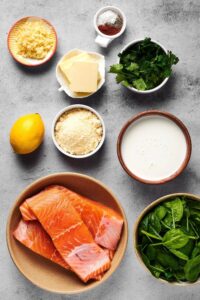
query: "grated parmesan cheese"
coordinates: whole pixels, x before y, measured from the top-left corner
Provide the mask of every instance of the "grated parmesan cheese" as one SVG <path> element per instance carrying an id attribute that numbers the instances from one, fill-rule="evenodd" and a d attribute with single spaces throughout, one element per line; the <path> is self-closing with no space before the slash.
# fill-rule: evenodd
<path id="1" fill-rule="evenodd" d="M 18 54 L 26 58 L 37 59 L 44 59 L 52 48 L 55 42 L 54 37 L 50 28 L 42 20 L 34 21 L 28 20 L 21 25 L 20 25 L 16 33 L 16 42 L 18 49 Z"/>
<path id="2" fill-rule="evenodd" d="M 87 154 L 95 150 L 102 139 L 103 131 L 102 125 L 100 120 L 95 114 L 88 110 L 84 109 L 75 109 L 68 111 L 61 115 L 56 124 L 55 129 L 55 138 L 60 147 L 65 151 L 71 154 L 76 155 L 82 155 Z"/>

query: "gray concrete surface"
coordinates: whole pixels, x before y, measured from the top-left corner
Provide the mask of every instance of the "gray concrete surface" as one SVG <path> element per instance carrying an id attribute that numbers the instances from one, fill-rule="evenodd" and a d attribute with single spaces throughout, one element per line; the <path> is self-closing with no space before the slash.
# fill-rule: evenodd
<path id="1" fill-rule="evenodd" d="M 173 192 L 183 191 L 187 192 L 200 193 L 200 142 L 199 138 L 200 122 L 200 81 L 199 77 L 200 63 L 199 55 L 200 41 L 200 1 L 145 0 L 141 1 L 131 0 L 120 1 L 92 0 L 28 0 L 1 0 L 0 9 L 1 36 L 0 51 L 1 55 L 0 100 L 0 172 L 1 176 L 0 191 L 0 238 L 1 242 L 0 261 L 0 299 L 9 300 L 27 300 L 31 299 L 54 300 L 74 299 L 93 300 L 120 300 L 124 299 L 145 300 L 166 300 L 199 299 L 200 285 L 185 287 L 179 287 L 162 284 L 145 272 L 138 262 L 133 251 L 132 240 L 132 229 L 134 221 L 143 208 L 153 200 L 160 196 Z M 126 212 L 129 224 L 129 241 L 126 254 L 121 265 L 113 276 L 103 285 L 87 294 L 71 297 L 51 294 L 37 288 L 20 275 L 10 258 L 6 246 L 5 229 L 8 212 L 17 195 L 29 184 L 42 176 L 59 171 L 73 171 L 87 174 L 101 180 L 109 186 L 119 198 Z M 97 109 L 104 118 L 107 130 L 106 142 L 102 150 L 93 158 L 82 161 L 76 161 L 66 158 L 57 151 L 52 142 L 50 132 L 53 117 L 59 110 L 68 105 L 77 102 L 68 98 L 65 94 L 57 92 L 58 86 L 55 77 L 55 67 L 58 60 L 65 52 L 76 47 L 87 50 L 99 51 L 105 55 L 107 68 L 116 61 L 118 52 L 125 44 L 134 39 L 149 36 L 159 41 L 178 55 L 180 60 L 170 81 L 162 91 L 153 95 L 140 97 L 117 85 L 112 74 L 107 74 L 106 83 L 99 93 L 81 102 Z M 141 184 L 130 179 L 120 166 L 116 153 L 116 141 L 120 128 L 127 119 L 138 112 L 154 108 L 168 111 L 178 116 L 187 126 L 191 134 L 193 145 L 193 150 L 191 160 L 185 172 L 174 181 L 161 186 L 150 186 Z M 7 33 L 12 23 L 19 18 L 28 15 L 37 15 L 49 19 L 56 28 L 58 35 L 58 50 L 56 55 L 49 65 L 38 70 L 29 70 L 20 66 L 13 61 L 8 52 L 6 44 Z M 9 131 L 12 124 L 19 116 L 31 112 L 39 112 L 43 117 L 46 128 L 45 142 L 38 152 L 26 157 L 21 157 L 14 154 L 9 144 Z M 92 24 L 93 16 L 98 8 L 110 4 L 117 5 L 123 10 L 127 17 L 127 29 L 125 34 L 110 45 L 109 49 L 105 50 L 99 48 L 94 42 L 95 33 Z"/>

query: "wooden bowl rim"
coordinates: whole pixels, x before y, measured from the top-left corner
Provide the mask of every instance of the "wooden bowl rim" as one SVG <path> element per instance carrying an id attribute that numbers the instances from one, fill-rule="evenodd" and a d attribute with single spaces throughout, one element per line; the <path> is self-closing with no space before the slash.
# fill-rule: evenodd
<path id="1" fill-rule="evenodd" d="M 63 294 L 70 295 L 75 294 L 84 293 L 97 287 L 110 278 L 117 269 L 121 263 L 123 259 L 127 247 L 128 237 L 128 224 L 126 215 L 122 206 L 117 198 L 109 188 L 100 181 L 90 176 L 84 174 L 73 172 L 63 172 L 59 173 L 54 173 L 40 178 L 36 180 L 25 188 L 17 197 L 10 209 L 7 221 L 6 230 L 6 235 L 7 247 L 12 260 L 16 267 L 26 279 L 27 279 L 34 285 L 46 291 L 59 294 Z M 50 178 L 54 178 L 61 176 L 69 176 L 71 175 L 77 177 L 85 178 L 86 179 L 92 181 L 97 184 L 109 193 L 117 205 L 122 216 L 124 221 L 122 234 L 124 237 L 124 242 L 122 246 L 122 251 L 117 261 L 113 267 L 113 269 L 109 276 L 106 279 L 105 276 L 99 281 L 94 282 L 94 284 L 87 286 L 86 284 L 84 287 L 74 291 L 61 291 L 53 289 L 49 289 L 31 280 L 31 278 L 25 273 L 21 267 L 17 262 L 15 258 L 15 254 L 12 249 L 11 242 L 10 243 L 11 238 L 10 227 L 12 219 L 12 215 L 14 210 L 19 204 L 23 202 L 23 197 L 27 192 L 28 190 L 32 188 L 39 183 L 46 180 Z"/>
<path id="2" fill-rule="evenodd" d="M 182 286 L 180 287 L 187 286 L 191 286 L 195 284 L 199 284 L 200 282 L 200 276 L 199 279 L 195 282 L 180 282 L 182 283 L 176 282 L 170 282 L 166 280 L 159 278 L 155 278 L 150 271 L 146 266 L 144 263 L 140 253 L 138 249 L 137 250 L 138 236 L 138 231 L 139 225 L 144 216 L 154 208 L 161 203 L 171 199 L 172 198 L 176 197 L 185 196 L 191 199 L 191 200 L 198 201 L 200 202 L 200 196 L 198 195 L 193 194 L 189 193 L 178 192 L 176 193 L 168 194 L 161 197 L 155 200 L 145 207 L 137 218 L 133 226 L 133 245 L 136 256 L 138 260 L 145 270 L 153 277 L 163 283 L 171 285 Z"/>
<path id="3" fill-rule="evenodd" d="M 7 38 L 7 45 L 9 52 L 15 61 L 25 66 L 32 67 L 37 67 L 42 65 L 46 63 L 52 58 L 56 51 L 57 47 L 58 40 L 57 35 L 55 28 L 49 21 L 44 18 L 36 16 L 27 16 L 17 20 L 11 27 L 9 30 Z M 55 44 L 51 54 L 47 59 L 45 59 L 41 62 L 37 61 L 39 62 L 37 64 L 27 63 L 20 61 L 17 57 L 13 52 L 11 47 L 10 46 L 10 36 L 12 32 L 18 24 L 27 19 L 30 19 L 28 18 L 33 18 L 38 19 L 44 22 L 50 26 L 54 34 L 55 38 Z"/>
<path id="4" fill-rule="evenodd" d="M 147 184 L 154 184 L 156 185 L 163 184 L 172 180 L 182 173 L 186 167 L 190 159 L 192 150 L 192 145 L 191 138 L 189 132 L 187 128 L 182 121 L 172 114 L 171 113 L 157 110 L 147 110 L 149 111 L 144 111 L 137 114 L 131 118 L 125 123 L 120 132 L 118 137 L 117 144 L 117 154 L 121 165 L 128 175 L 134 179 L 142 183 Z M 121 149 L 123 137 L 125 133 L 129 126 L 139 119 L 147 116 L 151 116 L 153 115 L 157 115 L 165 117 L 169 119 L 175 123 L 182 131 L 185 137 L 187 150 L 186 152 L 185 159 L 177 170 L 176 172 L 169 176 L 160 180 L 147 180 L 138 176 L 130 171 L 124 162 Z"/>

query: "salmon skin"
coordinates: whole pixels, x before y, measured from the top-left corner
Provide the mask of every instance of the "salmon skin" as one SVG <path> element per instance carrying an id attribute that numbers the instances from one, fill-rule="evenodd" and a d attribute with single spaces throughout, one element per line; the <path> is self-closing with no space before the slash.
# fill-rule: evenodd
<path id="1" fill-rule="evenodd" d="M 27 222 L 22 219 L 13 233 L 14 237 L 20 242 L 28 248 L 34 252 L 50 260 L 66 269 L 70 269 L 68 264 L 66 263 L 57 250 L 54 245 L 51 239 L 42 227 L 40 223 L 37 221 L 33 221 Z"/>
<path id="2" fill-rule="evenodd" d="M 34 196 L 27 201 L 29 207 L 34 215 L 51 238 L 54 245 L 64 260 L 77 275 L 85 282 L 91 279 L 98 278 L 98 276 L 110 268 L 110 260 L 108 254 L 101 248 L 97 245 L 87 227 L 71 203 L 66 197 L 66 192 L 63 192 L 63 187 L 52 187 L 45 190 Z"/>
<path id="3" fill-rule="evenodd" d="M 106 206 L 78 194 L 62 186 L 55 185 L 48 187 L 38 194 L 43 198 L 47 198 L 50 191 L 53 192 L 58 191 L 63 193 L 63 197 L 65 195 L 66 200 L 70 200 L 71 203 L 76 210 L 80 215 L 82 219 L 90 231 L 96 243 L 105 248 L 113 251 L 117 249 L 116 248 L 120 239 L 121 233 L 123 226 L 123 218 L 116 212 L 110 208 L 106 207 Z M 28 198 L 20 207 L 20 210 L 25 221 L 26 220 L 32 220 L 36 219 L 34 213 L 31 209 L 29 204 L 32 200 L 32 198 Z"/>

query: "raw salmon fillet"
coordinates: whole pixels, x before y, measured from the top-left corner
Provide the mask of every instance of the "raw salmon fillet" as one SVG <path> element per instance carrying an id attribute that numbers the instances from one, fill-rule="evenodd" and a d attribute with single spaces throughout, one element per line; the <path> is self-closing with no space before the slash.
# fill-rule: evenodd
<path id="1" fill-rule="evenodd" d="M 35 220 L 37 219 L 31 210 L 28 205 L 28 202 L 26 201 L 25 200 L 21 206 L 20 204 L 20 208 L 19 208 L 23 218 L 26 221 Z"/>
<path id="2" fill-rule="evenodd" d="M 96 244 L 90 232 L 77 212 L 66 197 L 66 193 L 64 192 L 62 187 L 57 188 L 49 188 L 32 197 L 27 203 L 34 215 L 39 221 L 52 240 L 54 245 L 65 261 L 76 274 L 85 282 L 86 282 L 90 279 L 96 278 L 105 271 L 110 268 L 110 260 L 108 254 Z"/>
<path id="3" fill-rule="evenodd" d="M 27 222 L 22 219 L 13 233 L 14 237 L 20 242 L 28 248 L 32 250 L 34 252 L 56 263 L 69 270 L 69 266 L 68 265 L 63 259 L 55 247 L 51 239 L 42 227 L 40 223 L 37 221 L 33 221 Z"/>
<path id="4" fill-rule="evenodd" d="M 30 221 L 28 222 L 21 219 L 17 227 L 13 233 L 13 236 L 20 242 L 25 246 L 34 252 L 50 260 L 68 270 L 72 270 L 71 269 L 61 256 L 55 247 L 51 239 L 42 226 L 38 221 Z M 103 276 L 103 274 L 101 274 L 97 276 L 93 279 L 100 280 Z M 109 252 L 108 254 L 109 256 L 111 260 L 113 260 L 112 259 Z"/>
<path id="5" fill-rule="evenodd" d="M 78 194 L 66 188 L 65 189 L 67 194 L 67 198 L 69 199 L 74 207 L 80 215 L 82 219 L 90 231 L 96 243 L 107 249 L 112 250 L 116 250 L 120 238 L 123 225 L 123 220 L 121 216 L 116 212 L 110 208 L 105 206 L 100 203 L 96 202 Z"/>
<path id="6" fill-rule="evenodd" d="M 63 197 L 65 194 L 66 200 L 70 200 L 70 201 L 76 210 L 80 215 L 82 219 L 87 226 L 91 233 L 96 243 L 103 247 L 113 251 L 115 250 L 118 244 L 120 238 L 123 225 L 123 218 L 116 212 L 110 208 L 106 207 L 106 206 L 80 195 L 62 186 L 54 185 L 56 186 L 49 186 L 39 194 L 43 199 L 48 197 L 48 192 L 50 191 L 54 192 L 58 191 L 63 193 Z M 34 220 L 36 217 L 31 209 L 29 204 L 32 198 L 28 198 L 20 207 L 22 215 L 25 220 Z"/>

